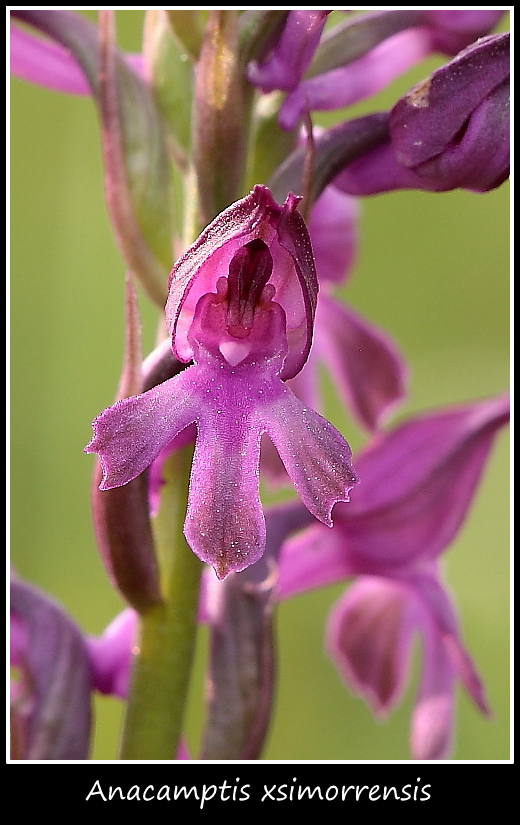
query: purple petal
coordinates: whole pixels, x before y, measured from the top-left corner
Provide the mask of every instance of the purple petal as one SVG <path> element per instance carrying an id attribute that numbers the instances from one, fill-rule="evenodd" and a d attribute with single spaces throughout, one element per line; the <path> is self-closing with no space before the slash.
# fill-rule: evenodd
<path id="1" fill-rule="evenodd" d="M 10 43 L 10 65 L 11 73 L 29 82 L 62 92 L 83 95 L 91 95 L 91 89 L 82 70 L 69 51 L 50 41 L 34 37 L 18 27 L 11 24 Z"/>
<path id="2" fill-rule="evenodd" d="M 420 574 L 414 577 L 414 583 L 421 600 L 436 624 L 438 633 L 442 636 L 450 662 L 471 699 L 484 715 L 490 715 L 490 710 L 485 694 L 484 687 L 472 660 L 461 641 L 459 623 L 449 595 L 440 582 L 437 567 L 433 566 L 430 575 Z"/>
<path id="3" fill-rule="evenodd" d="M 255 60 L 249 64 L 247 75 L 249 81 L 266 92 L 276 89 L 287 90 L 293 89 L 300 80 L 311 61 L 315 50 L 319 42 L 329 11 L 311 10 L 291 10 L 281 36 L 270 57 L 260 65 Z"/>
<path id="4" fill-rule="evenodd" d="M 277 288 L 276 299 L 282 306 L 286 314 L 289 351 L 280 378 L 285 381 L 295 376 L 305 364 L 311 347 L 318 292 L 318 285 L 311 241 L 304 219 L 296 209 L 299 199 L 290 193 L 287 197 L 277 223 L 277 233 L 280 246 L 290 257 L 296 273 L 300 289 L 298 293 L 292 285 L 293 278 L 277 279 L 276 265 L 273 272 L 272 282 Z M 296 296 L 284 302 L 283 297 L 289 285 Z"/>
<path id="5" fill-rule="evenodd" d="M 312 356 L 312 349 L 310 356 L 303 368 L 296 376 L 288 381 L 287 385 L 294 394 L 298 398 L 307 406 L 318 411 L 320 406 L 319 377 L 315 365 L 315 360 Z M 290 483 L 285 467 L 272 441 L 268 436 L 264 435 L 261 442 L 261 458 L 260 463 L 261 475 L 266 477 L 267 481 L 275 486 Z"/>
<path id="6" fill-rule="evenodd" d="M 454 669 L 450 662 L 443 640 L 435 626 L 424 617 L 422 625 L 423 657 L 422 673 L 418 696 L 411 720 L 410 747 L 414 758 L 424 760 L 447 759 L 452 748 L 455 678 Z"/>
<path id="7" fill-rule="evenodd" d="M 349 501 L 349 491 L 359 481 L 352 466 L 350 448 L 341 435 L 324 419 L 297 399 L 287 386 L 283 386 L 279 396 L 273 399 L 265 415 L 265 428 L 276 447 L 291 479 L 302 501 L 313 515 L 328 526 L 332 526 L 331 510 L 336 501 Z"/>
<path id="8" fill-rule="evenodd" d="M 356 463 L 363 467 L 363 485 L 357 488 L 355 497 L 348 509 L 351 516 L 354 512 L 362 514 L 393 506 L 411 493 L 434 480 L 442 471 L 450 470 L 462 459 L 473 455 L 474 450 L 482 445 L 488 448 L 491 440 L 498 430 L 509 422 L 509 394 L 470 404 L 451 407 L 417 415 L 396 426 L 386 434 L 376 438 L 368 448 L 358 455 Z M 451 476 L 445 475 L 438 480 L 444 487 L 450 487 Z"/>
<path id="9" fill-rule="evenodd" d="M 10 70 L 13 75 L 32 83 L 61 92 L 82 95 L 90 95 L 92 91 L 83 69 L 73 56 L 70 51 L 50 40 L 33 36 L 15 25 L 11 24 L 10 31 Z M 143 58 L 140 54 L 126 54 L 125 59 L 138 75 L 144 78 Z"/>
<path id="10" fill-rule="evenodd" d="M 93 423 L 94 435 L 84 452 L 99 454 L 103 471 L 103 481 L 100 488 L 105 490 L 126 484 L 146 469 L 174 437 L 196 420 L 199 410 L 191 390 L 193 366 L 182 373 L 141 395 L 122 400 L 100 414 Z"/>
<path id="11" fill-rule="evenodd" d="M 376 430 L 406 396 L 407 371 L 405 362 L 394 343 L 378 329 L 357 315 L 348 307 L 322 292 L 318 304 L 314 344 L 310 357 L 320 359 L 328 368 L 345 403 L 352 411 L 362 426 L 369 430 Z"/>
<path id="12" fill-rule="evenodd" d="M 466 130 L 463 145 L 448 147 L 444 153 L 421 167 L 420 174 L 399 164 L 393 146 L 389 140 L 350 164 L 335 178 L 334 184 L 345 193 L 357 196 L 365 196 L 399 190 L 413 189 L 436 192 L 448 191 L 459 187 L 478 192 L 484 192 L 497 187 L 509 176 L 509 159 L 510 155 L 509 138 L 503 139 L 509 128 L 508 117 L 508 106 L 504 104 L 504 97 L 509 95 L 509 86 L 500 87 L 473 113 Z M 493 134 L 499 138 L 495 143 L 494 152 L 490 151 Z"/>
<path id="13" fill-rule="evenodd" d="M 459 135 L 440 155 L 422 164 L 414 170 L 422 180 L 433 180 L 441 183 L 444 190 L 457 187 L 480 192 L 488 191 L 499 186 L 509 177 L 510 165 L 510 85 L 508 79 L 493 91 L 473 112 L 464 130 L 463 136 Z"/>
<path id="14" fill-rule="evenodd" d="M 335 186 L 328 186 L 313 204 L 309 224 L 309 232 L 312 242 L 318 279 L 321 285 L 327 282 L 341 283 L 347 280 L 357 252 L 357 224 L 359 209 L 357 200 L 341 192 Z"/>
<path id="15" fill-rule="evenodd" d="M 388 580 L 362 577 L 350 589 L 334 609 L 329 620 L 328 641 L 329 651 L 347 684 L 366 699 L 378 715 L 388 712 L 401 696 L 407 680 L 412 631 L 418 629 L 422 638 L 422 662 L 420 683 L 411 726 L 411 749 L 415 758 L 431 760 L 447 758 L 451 750 L 456 676 L 460 677 L 481 710 L 487 712 L 482 685 L 468 655 L 460 642 L 458 624 L 448 597 L 437 578 L 437 569 L 432 565 L 430 572 L 422 572 L 409 578 Z M 454 657 L 454 648 L 461 653 Z"/>
<path id="16" fill-rule="evenodd" d="M 327 629 L 327 648 L 347 685 L 366 699 L 375 714 L 379 716 L 386 715 L 400 699 L 406 686 L 409 674 L 412 634 L 414 627 L 414 609 L 407 597 L 407 589 L 394 582 L 376 578 L 360 577 L 334 607 L 329 617 Z"/>
<path id="17" fill-rule="evenodd" d="M 316 369 L 315 359 L 313 356 L 313 350 L 311 350 L 311 354 L 302 371 L 287 383 L 294 395 L 302 401 L 306 405 L 317 411 L 320 409 L 321 399 L 320 386 L 320 377 Z"/>
<path id="18" fill-rule="evenodd" d="M 487 37 L 466 49 L 455 58 L 413 89 L 395 105 L 390 115 L 391 138 L 345 167 L 333 182 L 340 190 L 353 195 L 367 195 L 399 189 L 422 189 L 426 191 L 445 191 L 459 187 L 475 191 L 487 191 L 500 185 L 509 176 L 509 34 Z"/>
<path id="19" fill-rule="evenodd" d="M 331 584 L 343 581 L 360 571 L 354 563 L 352 550 L 344 531 L 339 531 L 337 527 L 327 531 L 323 526 L 314 525 L 284 543 L 281 550 L 277 589 L 281 600 Z M 369 572 L 378 573 L 377 566 L 374 564 L 374 570 Z"/>
<path id="20" fill-rule="evenodd" d="M 427 28 L 415 28 L 395 35 L 374 48 L 364 56 L 345 66 L 303 81 L 293 92 L 288 95 L 280 110 L 279 121 L 283 129 L 291 130 L 306 111 L 325 111 L 344 107 L 365 99 L 385 88 L 390 82 L 429 55 L 433 49 L 431 34 Z"/>

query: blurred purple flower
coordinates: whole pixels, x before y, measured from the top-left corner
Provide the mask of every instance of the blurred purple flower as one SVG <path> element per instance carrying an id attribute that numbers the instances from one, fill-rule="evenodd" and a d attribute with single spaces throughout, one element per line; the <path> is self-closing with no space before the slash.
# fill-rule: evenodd
<path id="1" fill-rule="evenodd" d="M 367 98 L 386 87 L 391 81 L 421 60 L 438 51 L 453 55 L 480 37 L 489 33 L 504 14 L 504 10 L 440 10 L 387 9 L 380 11 L 350 16 L 344 21 L 321 35 L 329 11 L 309 10 L 291 11 L 281 35 L 273 50 L 260 64 L 253 62 L 248 67 L 248 80 L 266 92 L 278 89 L 289 92 L 280 110 L 280 125 L 285 129 L 292 130 L 306 111 L 338 109 Z"/>
<path id="2" fill-rule="evenodd" d="M 455 537 L 463 523 L 481 477 L 496 433 L 509 421 L 509 398 L 503 397 L 411 419 L 378 438 L 355 459 L 362 483 L 356 487 L 348 508 L 338 504 L 334 511 L 335 523 L 333 531 L 325 531 L 316 524 L 288 541 L 282 548 L 279 571 L 279 598 L 284 598 L 356 575 L 360 577 L 333 610 L 327 634 L 328 648 L 347 684 L 366 699 L 376 714 L 386 714 L 395 706 L 406 684 L 412 633 L 416 629 L 423 638 L 423 670 L 412 721 L 411 746 L 415 758 L 434 759 L 446 757 L 451 747 L 455 682 L 458 678 L 481 711 L 487 713 L 483 687 L 461 640 L 459 627 L 451 601 L 440 580 L 437 560 Z"/>
<path id="3" fill-rule="evenodd" d="M 460 187 L 474 191 L 484 192 L 497 187 L 509 176 L 510 152 L 509 118 L 510 114 L 510 80 L 509 33 L 485 37 L 471 45 L 417 86 L 397 102 L 390 113 L 388 138 L 382 144 L 351 163 L 334 180 L 339 189 L 354 195 L 367 195 L 399 189 L 420 189 L 432 191 L 445 191 Z"/>
<path id="4" fill-rule="evenodd" d="M 83 760 L 88 758 L 90 740 L 92 675 L 87 646 L 80 631 L 62 609 L 45 595 L 17 578 L 12 577 L 10 590 L 11 630 L 11 663 L 18 671 L 19 679 L 13 683 L 11 697 L 11 738 L 12 758 L 26 760 Z"/>
<path id="5" fill-rule="evenodd" d="M 257 185 L 250 195 L 226 209 L 179 259 L 171 274 L 165 320 L 178 358 L 195 363 L 178 375 L 143 394 L 119 401 L 93 421 L 94 436 L 85 451 L 99 453 L 103 471 L 102 490 L 127 484 L 153 462 L 178 434 L 195 422 L 197 431 L 185 528 L 186 539 L 200 559 L 212 565 L 220 579 L 259 560 L 265 547 L 265 524 L 258 492 L 258 466 L 261 433 L 266 432 L 274 443 L 305 506 L 316 518 L 331 526 L 330 509 L 336 501 L 347 501 L 349 490 L 358 481 L 351 464 L 351 450 L 337 431 L 318 414 L 304 406 L 283 382 L 301 370 L 310 348 L 317 292 L 317 284 L 310 241 L 304 221 L 296 209 L 298 199 L 290 194 L 282 208 L 276 204 L 267 188 Z"/>

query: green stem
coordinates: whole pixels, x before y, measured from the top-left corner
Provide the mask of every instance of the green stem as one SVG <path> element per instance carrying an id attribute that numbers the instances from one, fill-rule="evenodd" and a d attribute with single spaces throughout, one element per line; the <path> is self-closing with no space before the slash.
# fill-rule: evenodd
<path id="1" fill-rule="evenodd" d="M 155 521 L 154 530 L 163 586 L 164 603 L 148 611 L 141 617 L 139 651 L 135 658 L 123 730 L 120 758 L 124 760 L 136 760 L 175 759 L 182 728 L 196 638 L 200 575 L 203 567 L 186 542 L 183 532 L 188 486 L 193 450 L 188 447 L 174 453 L 163 465 L 163 475 L 166 482 L 162 491 L 160 511 Z"/>

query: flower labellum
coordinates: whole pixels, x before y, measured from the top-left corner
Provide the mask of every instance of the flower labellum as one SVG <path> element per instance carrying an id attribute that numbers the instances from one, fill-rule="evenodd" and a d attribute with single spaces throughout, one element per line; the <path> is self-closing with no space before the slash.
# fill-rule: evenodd
<path id="1" fill-rule="evenodd" d="M 284 382 L 298 373 L 308 357 L 318 286 L 309 236 L 294 195 L 289 195 L 281 208 L 266 187 L 256 186 L 252 192 L 219 215 L 175 264 L 171 274 L 165 320 L 178 358 L 194 363 L 178 375 L 140 395 L 121 400 L 94 420 L 94 436 L 85 451 L 99 453 L 103 471 L 102 490 L 124 485 L 146 469 L 175 436 L 195 422 L 197 433 L 184 531 L 189 544 L 200 559 L 213 566 L 219 579 L 245 568 L 262 557 L 265 546 L 265 523 L 258 491 L 260 439 L 265 432 L 273 442 L 305 506 L 318 519 L 331 527 L 331 508 L 338 501 L 347 501 L 349 490 L 357 481 L 348 444 L 326 420 L 301 403 Z"/>

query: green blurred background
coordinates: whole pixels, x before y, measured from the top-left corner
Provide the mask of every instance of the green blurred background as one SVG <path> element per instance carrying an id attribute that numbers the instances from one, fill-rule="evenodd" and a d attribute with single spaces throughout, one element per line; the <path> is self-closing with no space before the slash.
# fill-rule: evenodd
<path id="1" fill-rule="evenodd" d="M 90 99 L 63 95 L 13 79 L 11 86 L 11 558 L 18 573 L 54 596 L 88 634 L 99 634 L 123 606 L 106 579 L 93 538 L 88 504 L 93 459 L 82 450 L 91 435 L 91 420 L 113 400 L 119 377 L 123 340 L 123 266 L 111 233 L 104 200 L 97 114 Z M 392 335 L 408 359 L 411 373 L 410 398 L 394 420 L 418 410 L 481 398 L 503 392 L 509 382 L 509 185 L 487 194 L 398 192 L 365 199 L 362 204 L 358 261 L 344 296 L 352 306 Z M 323 650 L 323 629 L 329 609 L 344 590 L 339 584 L 281 605 L 278 612 L 279 676 L 276 710 L 264 758 L 271 760 L 409 760 L 408 727 L 417 681 L 419 645 L 415 649 L 412 681 L 403 703 L 388 721 L 376 723 L 362 700 L 347 691 Z M 494 718 L 484 720 L 459 690 L 455 760 L 504 760 L 509 758 L 509 441 L 505 432 L 499 436 L 468 521 L 445 557 L 445 575 L 458 604 L 464 638 L 485 682 Z M 96 698 L 96 728 L 93 759 L 115 760 L 123 705 L 116 699 Z M 188 742 L 195 755 L 203 717 L 203 687 L 206 631 L 201 629 L 188 720 Z M 429 61 L 392 85 L 383 95 L 343 114 L 350 116 L 385 108 L 441 61 Z M 117 12 L 119 44 L 126 50 L 139 51 L 143 11 Z M 326 414 L 357 449 L 364 437 L 336 402 L 329 386 Z M 142 298 L 145 348 L 153 346 L 157 312 Z"/>

